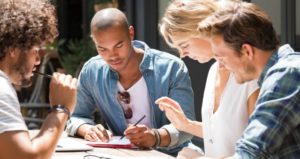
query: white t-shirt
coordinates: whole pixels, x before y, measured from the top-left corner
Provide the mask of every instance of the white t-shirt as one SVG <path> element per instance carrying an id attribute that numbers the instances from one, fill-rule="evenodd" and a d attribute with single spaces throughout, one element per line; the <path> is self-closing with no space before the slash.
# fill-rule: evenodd
<path id="1" fill-rule="evenodd" d="M 150 111 L 149 96 L 146 83 L 144 78 L 142 76 L 138 81 L 127 90 L 126 90 L 130 95 L 130 104 L 129 104 L 132 110 L 133 114 L 132 118 L 131 119 L 127 119 L 127 123 L 130 124 L 135 124 L 143 115 L 147 115 L 146 116 L 139 124 L 145 124 L 150 128 L 154 127 L 151 124 L 150 115 Z M 118 90 L 122 92 L 125 91 L 125 90 L 119 81 L 118 80 L 117 87 L 118 85 Z M 121 101 L 120 104 L 124 107 Z"/>
<path id="2" fill-rule="evenodd" d="M 17 95 L 9 79 L 6 75 L 5 73 L 0 70 L 0 133 L 6 132 L 9 131 L 24 130 L 28 130 L 20 111 L 20 105 L 18 101 Z"/>
<path id="3" fill-rule="evenodd" d="M 205 155 L 209 157 L 220 157 L 229 156 L 234 154 L 235 146 L 236 141 L 240 138 L 242 134 L 248 123 L 248 117 L 249 119 L 248 111 L 247 100 L 258 88 L 257 80 L 250 81 L 243 84 L 238 84 L 234 77 L 235 76 L 231 73 L 221 96 L 219 106 L 215 113 L 213 113 L 214 107 L 215 85 L 215 81 L 218 69 L 218 63 L 216 62 L 211 67 L 208 75 L 204 95 L 202 109 L 203 130 L 204 140 Z"/>

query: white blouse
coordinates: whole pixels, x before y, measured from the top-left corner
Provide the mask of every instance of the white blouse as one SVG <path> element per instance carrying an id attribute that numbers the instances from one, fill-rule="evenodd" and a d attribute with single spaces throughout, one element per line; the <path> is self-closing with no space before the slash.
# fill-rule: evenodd
<path id="1" fill-rule="evenodd" d="M 202 112 L 203 130 L 204 140 L 205 156 L 214 157 L 222 157 L 229 156 L 234 154 L 234 149 L 236 141 L 240 138 L 242 134 L 248 123 L 248 112 L 247 99 L 258 89 L 257 80 L 250 81 L 243 84 L 238 84 L 234 77 L 235 76 L 231 73 L 221 96 L 219 106 L 215 113 L 213 113 L 214 107 L 215 86 L 215 82 L 218 69 L 218 63 L 216 62 L 211 67 L 208 75 L 204 95 L 202 108 Z"/>

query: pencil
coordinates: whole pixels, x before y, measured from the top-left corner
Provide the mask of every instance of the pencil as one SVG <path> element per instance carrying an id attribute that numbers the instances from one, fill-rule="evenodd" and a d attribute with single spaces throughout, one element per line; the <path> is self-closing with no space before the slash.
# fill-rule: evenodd
<path id="1" fill-rule="evenodd" d="M 146 116 L 145 114 L 144 116 L 141 116 L 143 117 L 139 119 L 133 126 L 135 126 L 141 122 Z M 122 135 L 120 139 L 120 140 L 124 138 L 125 136 L 126 135 Z"/>
<path id="2" fill-rule="evenodd" d="M 34 71 L 33 73 L 39 75 L 44 76 L 42 77 L 50 78 L 51 80 L 52 76 L 48 74 L 47 74 Z"/>

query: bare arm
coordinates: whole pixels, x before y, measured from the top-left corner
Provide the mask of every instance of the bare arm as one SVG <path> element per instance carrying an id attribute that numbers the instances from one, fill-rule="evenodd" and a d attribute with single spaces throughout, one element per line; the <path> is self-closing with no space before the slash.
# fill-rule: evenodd
<path id="1" fill-rule="evenodd" d="M 50 159 L 54 150 L 57 142 L 63 130 L 68 117 L 66 113 L 54 111 L 49 114 L 45 120 L 39 133 L 31 140 L 27 131 L 8 131 L 0 134 L 0 150 L 1 148 L 0 158 L 7 159 L 40 159 L 38 158 L 46 159 Z M 50 105 L 56 105 L 60 104 L 66 107 L 72 112 L 74 108 L 76 99 L 76 90 L 77 80 L 72 78 L 71 76 L 66 76 L 62 74 L 55 73 L 51 81 L 50 86 Z"/>
<path id="2" fill-rule="evenodd" d="M 255 107 L 256 102 L 259 94 L 260 89 L 258 89 L 252 93 L 249 97 L 247 101 L 248 111 L 248 112 L 249 118 L 252 113 Z"/>
<path id="3" fill-rule="evenodd" d="M 67 115 L 63 113 L 56 113 L 52 112 L 54 113 L 49 114 L 44 123 L 45 123 L 37 136 L 31 140 L 27 131 L 14 131 L 6 132 L 0 135 L 0 141 L 1 139 L 0 145 L 1 151 L 0 158 L 7 158 L 16 159 L 20 158 L 24 159 L 51 158 L 52 154 L 54 150 L 58 139 L 62 132 L 64 127 L 64 123 L 65 123 L 67 119 Z"/>

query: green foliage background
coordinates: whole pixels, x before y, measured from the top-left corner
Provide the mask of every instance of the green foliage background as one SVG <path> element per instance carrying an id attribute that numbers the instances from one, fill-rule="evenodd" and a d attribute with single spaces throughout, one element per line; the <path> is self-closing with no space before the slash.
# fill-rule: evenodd
<path id="1" fill-rule="evenodd" d="M 90 39 L 82 39 L 80 40 L 76 39 L 72 39 L 68 41 L 64 40 L 59 40 L 58 45 L 58 51 L 61 63 L 66 72 L 67 73 L 77 77 L 81 68 L 86 61 L 92 57 L 97 55 L 97 52 L 94 44 L 92 40 Z"/>

